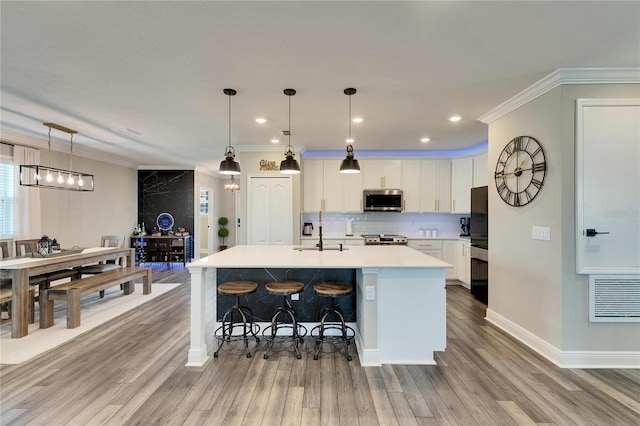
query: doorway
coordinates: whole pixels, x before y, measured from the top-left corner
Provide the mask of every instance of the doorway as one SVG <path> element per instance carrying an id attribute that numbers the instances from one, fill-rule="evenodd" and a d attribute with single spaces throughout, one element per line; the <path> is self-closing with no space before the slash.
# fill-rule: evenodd
<path id="1" fill-rule="evenodd" d="M 214 230 L 213 221 L 213 212 L 211 200 L 212 200 L 213 192 L 210 188 L 202 187 L 201 186 L 199 196 L 199 215 L 200 237 L 199 257 L 205 257 L 214 252 L 214 248 L 213 244 L 214 240 L 213 234 Z"/>
<path id="2" fill-rule="evenodd" d="M 249 176 L 248 195 L 248 221 L 247 240 L 249 245 L 292 245 L 293 233 L 293 209 L 292 180 L 290 176 L 277 177 Z"/>

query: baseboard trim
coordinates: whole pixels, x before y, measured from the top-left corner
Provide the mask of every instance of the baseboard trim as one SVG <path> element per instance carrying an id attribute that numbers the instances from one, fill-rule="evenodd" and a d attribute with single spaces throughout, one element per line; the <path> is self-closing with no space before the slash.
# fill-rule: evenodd
<path id="1" fill-rule="evenodd" d="M 487 308 L 485 319 L 492 324 L 510 335 L 559 367 L 564 368 L 597 368 L 640 369 L 640 351 L 562 351 L 549 343 L 497 313 Z"/>

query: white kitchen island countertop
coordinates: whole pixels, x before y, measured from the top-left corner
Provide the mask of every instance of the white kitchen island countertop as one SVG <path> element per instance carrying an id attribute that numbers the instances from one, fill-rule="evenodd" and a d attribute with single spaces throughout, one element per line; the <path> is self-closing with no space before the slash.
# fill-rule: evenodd
<path id="1" fill-rule="evenodd" d="M 253 268 L 260 267 L 283 268 L 452 268 L 450 264 L 412 249 L 405 246 L 344 246 L 342 251 L 336 250 L 337 246 L 328 244 L 325 251 L 309 250 L 309 247 L 282 245 L 272 245 L 236 246 L 215 254 L 195 261 L 187 265 L 189 269 L 205 267 L 230 268 Z"/>
<path id="2" fill-rule="evenodd" d="M 302 246 L 276 245 L 235 246 L 231 248 L 191 262 L 187 266 L 191 274 L 191 339 L 187 366 L 203 366 L 208 360 L 207 336 L 218 326 L 216 319 L 217 269 L 250 269 L 254 268 L 275 269 L 338 269 L 347 268 L 355 270 L 356 342 L 361 366 L 375 366 L 385 364 L 435 364 L 434 351 L 444 351 L 446 344 L 446 290 L 445 269 L 453 267 L 447 263 L 405 246 L 345 246 L 343 251 L 336 250 L 337 245 L 325 244 L 326 249 L 322 251 L 314 250 Z"/>

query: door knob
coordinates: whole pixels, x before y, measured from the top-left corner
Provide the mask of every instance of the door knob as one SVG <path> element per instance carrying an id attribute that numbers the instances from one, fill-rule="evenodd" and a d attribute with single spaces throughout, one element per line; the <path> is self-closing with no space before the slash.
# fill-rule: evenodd
<path id="1" fill-rule="evenodd" d="M 594 237 L 599 234 L 609 234 L 609 232 L 598 232 L 594 229 L 586 229 L 584 233 L 587 237 Z"/>

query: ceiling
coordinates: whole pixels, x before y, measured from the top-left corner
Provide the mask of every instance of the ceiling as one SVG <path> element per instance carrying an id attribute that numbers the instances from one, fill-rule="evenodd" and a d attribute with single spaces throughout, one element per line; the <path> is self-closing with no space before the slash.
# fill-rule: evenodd
<path id="1" fill-rule="evenodd" d="M 262 1 L 206 2 L 15 2 L 2 0 L 1 5 L 1 124 L 4 135 L 18 133 L 46 140 L 45 122 L 53 122 L 78 130 L 73 149 L 130 159 L 134 164 L 185 165 L 216 169 L 229 141 L 229 99 L 222 90 L 233 87 L 238 93 L 232 98 L 231 142 L 239 153 L 260 147 L 274 150 L 273 137 L 282 140 L 276 148 L 284 153 L 287 140 L 282 134 L 288 125 L 288 103 L 291 99 L 291 143 L 297 151 L 344 151 L 349 121 L 347 86 L 358 89 L 352 97 L 352 117 L 361 116 L 364 122 L 351 125 L 356 156 L 382 150 L 411 155 L 461 154 L 485 147 L 488 128 L 476 119 L 558 68 L 640 67 L 640 2 L 404 2 Z M 293 87 L 298 93 L 289 99 L 282 91 Z M 68 135 L 54 132 L 54 140 L 65 141 Z M 463 118 L 455 124 L 447 119 L 455 113 Z M 257 117 L 267 118 L 264 124 L 255 123 Z M 430 137 L 430 143 L 420 143 L 422 137 Z"/>

